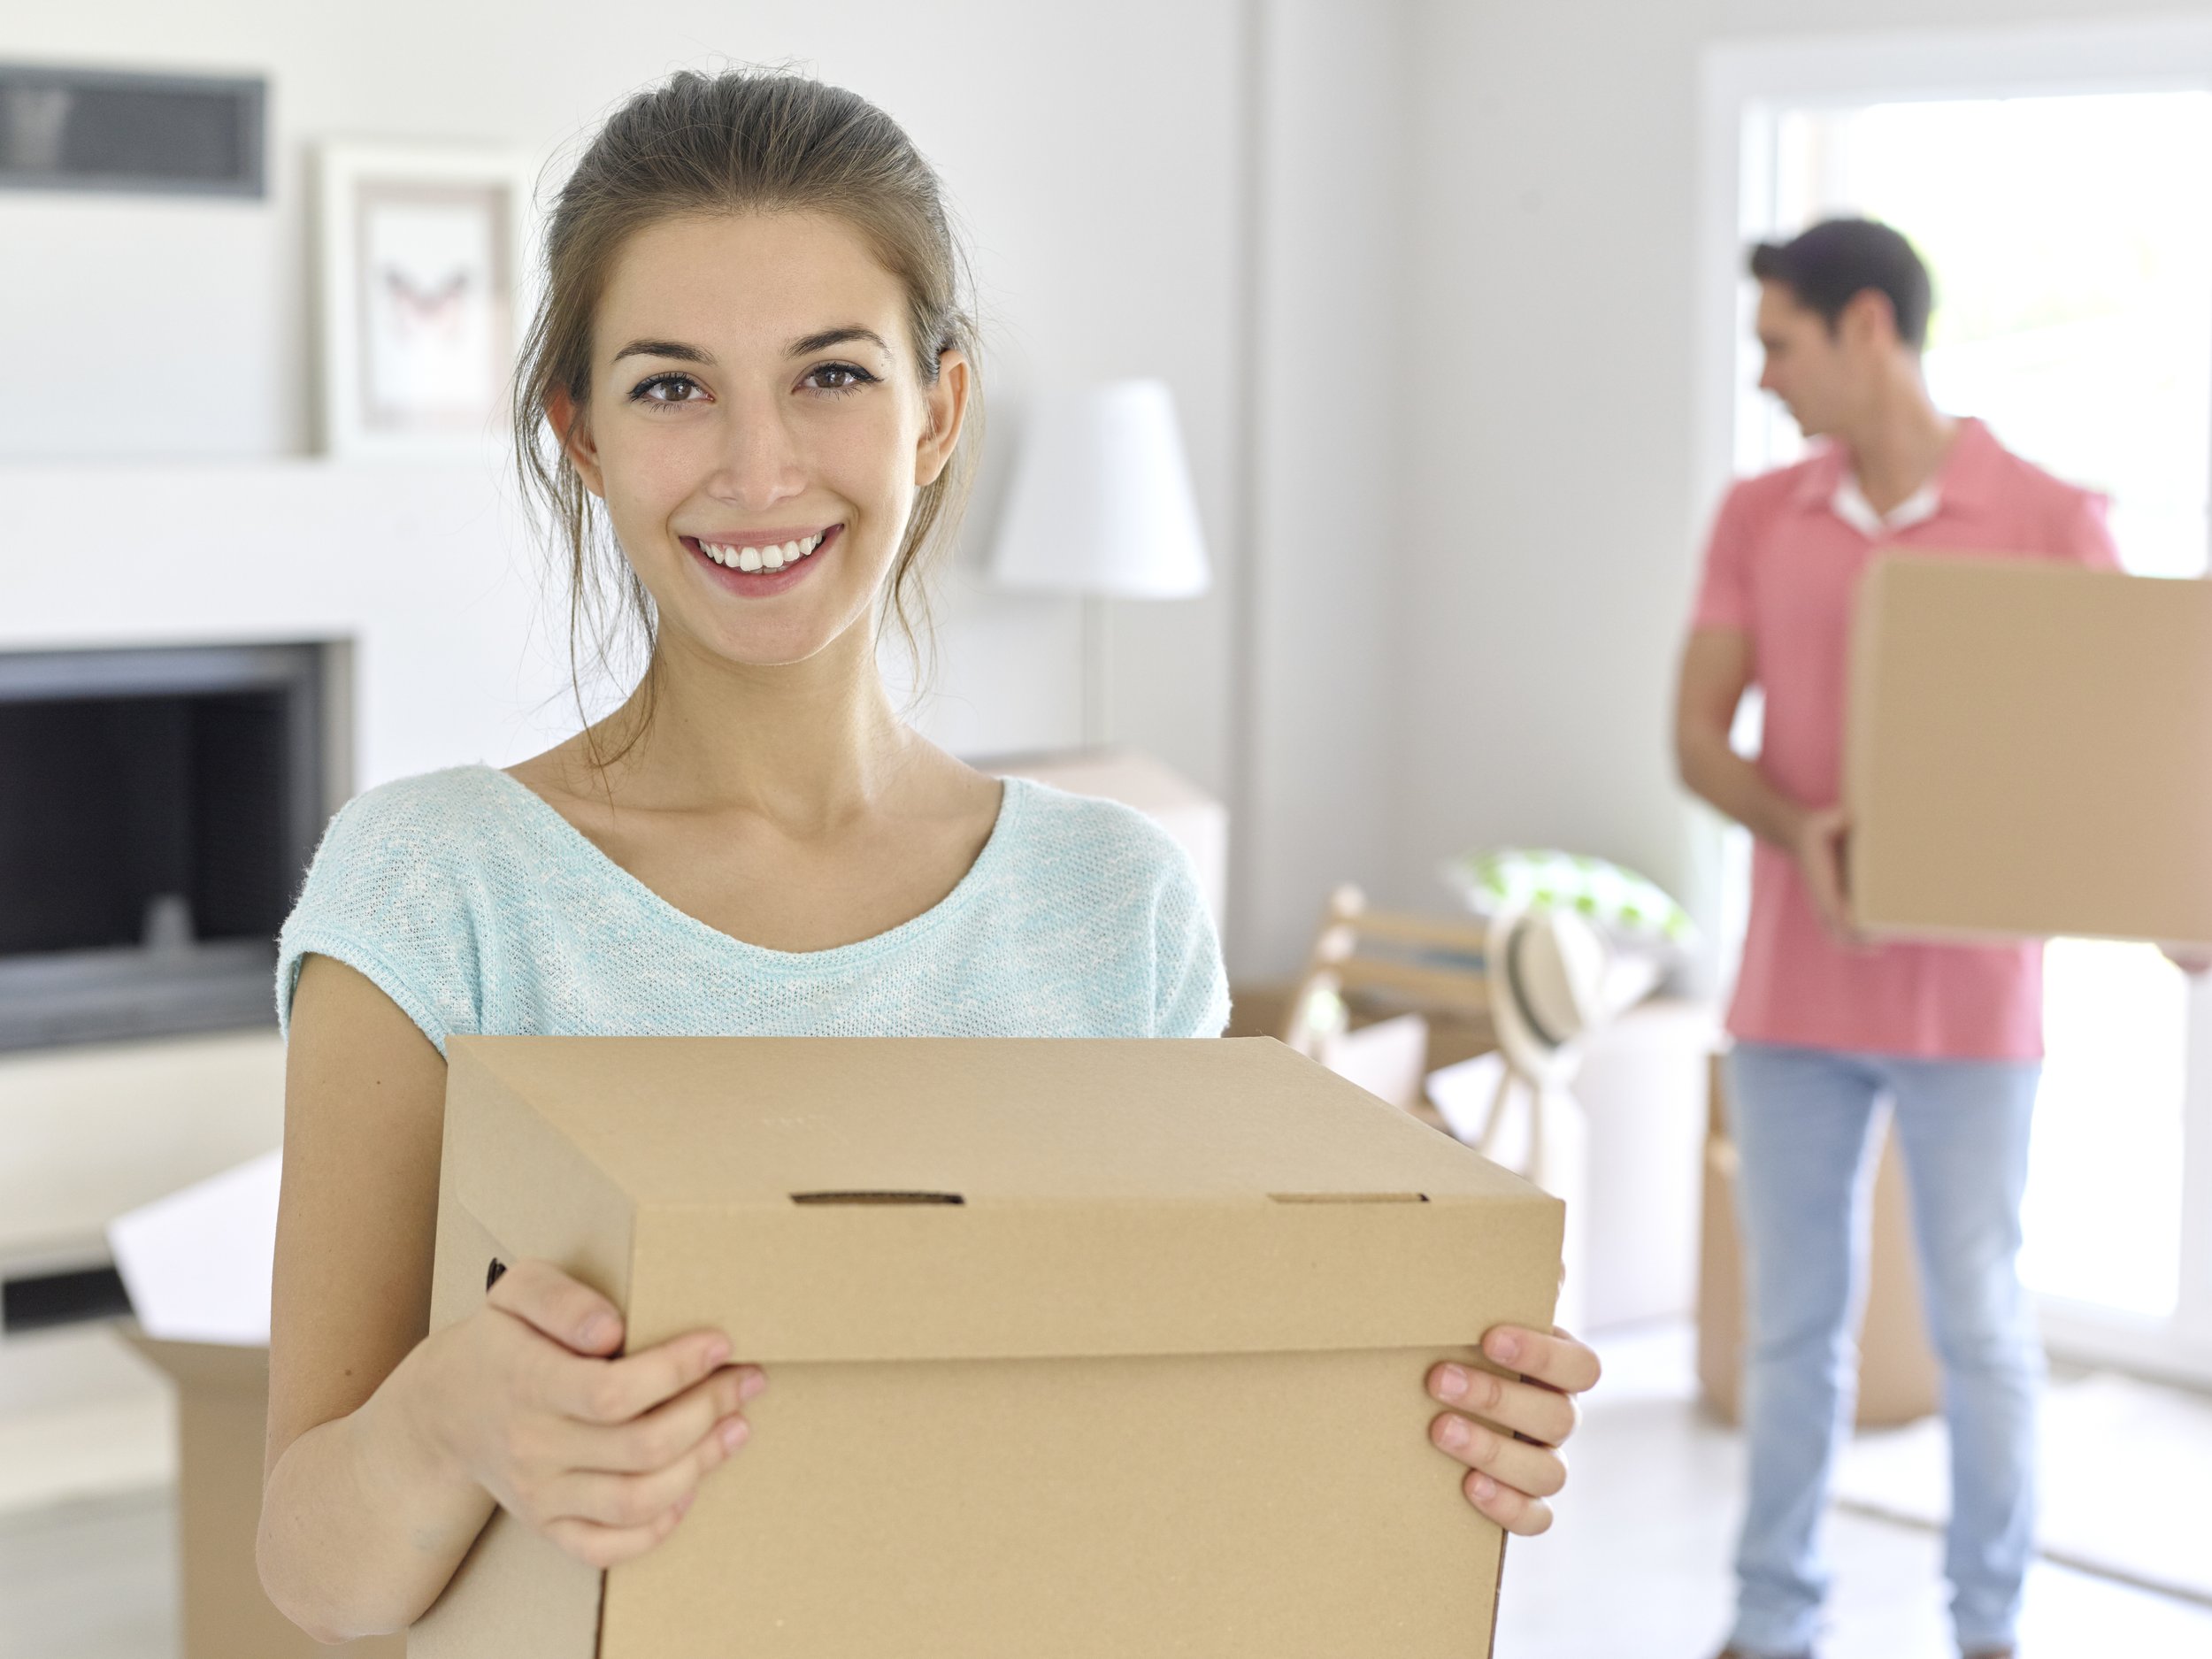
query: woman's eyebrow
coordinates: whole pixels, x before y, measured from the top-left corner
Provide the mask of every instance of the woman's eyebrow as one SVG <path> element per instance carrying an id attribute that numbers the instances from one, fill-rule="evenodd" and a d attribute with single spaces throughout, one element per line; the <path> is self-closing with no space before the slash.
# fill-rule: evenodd
<path id="1" fill-rule="evenodd" d="M 630 342 L 615 354 L 614 361 L 634 356 L 659 357 L 710 366 L 715 361 L 711 354 L 695 347 L 675 342 L 658 340 L 637 340 Z"/>
<path id="2" fill-rule="evenodd" d="M 887 357 L 891 355 L 890 348 L 881 336 L 871 329 L 856 326 L 847 326 L 826 330 L 797 339 L 787 349 L 787 357 L 800 357 L 854 341 L 864 341 L 873 344 Z"/>

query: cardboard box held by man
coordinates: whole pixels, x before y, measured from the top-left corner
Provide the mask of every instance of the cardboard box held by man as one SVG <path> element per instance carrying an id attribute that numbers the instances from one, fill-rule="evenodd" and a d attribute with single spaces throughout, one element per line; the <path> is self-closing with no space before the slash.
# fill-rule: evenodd
<path id="1" fill-rule="evenodd" d="M 1854 630 L 1845 792 L 1851 813 L 1850 881 L 1855 919 L 1875 937 L 1967 941 L 2067 935 L 2145 941 L 2197 949 L 2212 946 L 2212 583 L 2134 577 L 2036 560 L 1936 556 L 1884 558 L 1863 579 Z"/>

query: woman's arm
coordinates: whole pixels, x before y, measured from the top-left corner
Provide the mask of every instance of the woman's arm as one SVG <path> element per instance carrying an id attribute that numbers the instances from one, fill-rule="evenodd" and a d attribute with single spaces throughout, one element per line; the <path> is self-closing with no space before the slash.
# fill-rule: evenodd
<path id="1" fill-rule="evenodd" d="M 758 1371 L 730 1366 L 726 1339 L 696 1332 L 621 1360 L 622 1321 L 603 1298 L 541 1263 L 517 1263 L 475 1314 L 426 1340 L 446 1072 L 440 1055 L 382 991 L 347 965 L 315 955 L 303 964 L 294 1003 L 288 1066 L 285 1158 L 273 1297 L 266 1480 L 258 1551 L 263 1582 L 275 1605 L 320 1640 L 399 1630 L 421 1614 L 442 1589 L 496 1501 L 580 1557 L 602 1566 L 650 1548 L 680 1520 L 697 1479 L 743 1442 L 740 1405 L 762 1386 Z"/>

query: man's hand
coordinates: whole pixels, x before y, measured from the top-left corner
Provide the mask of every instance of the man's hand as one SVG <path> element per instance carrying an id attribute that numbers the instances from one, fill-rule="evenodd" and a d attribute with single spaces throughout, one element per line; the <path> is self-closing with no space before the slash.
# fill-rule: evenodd
<path id="1" fill-rule="evenodd" d="M 1567 1468 L 1557 1449 L 1579 1424 L 1579 1410 L 1574 1397 L 1595 1386 L 1601 1371 L 1597 1356 L 1591 1348 L 1556 1328 L 1549 1334 L 1507 1325 L 1486 1332 L 1480 1349 L 1492 1363 L 1519 1373 L 1519 1379 L 1447 1362 L 1431 1368 L 1426 1385 L 1433 1398 L 1461 1409 L 1441 1413 L 1432 1423 L 1432 1441 L 1468 1469 L 1461 1486 L 1470 1504 L 1509 1532 L 1527 1536 L 1540 1533 L 1551 1525 L 1552 1511 L 1546 1500 L 1562 1490 Z"/>
<path id="2" fill-rule="evenodd" d="M 1805 811 L 1797 826 L 1791 848 L 1824 927 L 1837 944 L 1853 948 L 1865 943 L 1851 916 L 1846 851 L 1850 826 L 1847 810 L 1839 807 Z"/>

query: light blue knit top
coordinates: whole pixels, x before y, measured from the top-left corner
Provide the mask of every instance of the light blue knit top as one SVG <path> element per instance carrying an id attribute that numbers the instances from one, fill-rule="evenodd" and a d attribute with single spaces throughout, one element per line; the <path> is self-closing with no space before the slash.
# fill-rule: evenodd
<path id="1" fill-rule="evenodd" d="M 498 769 L 477 764 L 436 772 L 372 788 L 348 804 L 328 826 L 280 943 L 276 1004 L 285 1029 L 302 957 L 317 952 L 347 963 L 380 987 L 442 1052 L 449 1034 L 695 1034 L 1187 1037 L 1219 1035 L 1228 1018 L 1226 986 L 1215 932 L 1186 854 L 1158 826 L 1130 808 L 1010 778 L 993 833 L 968 873 L 938 905 L 882 934 L 832 949 L 793 954 L 742 942 L 674 908 L 610 859 L 536 793 Z"/>

